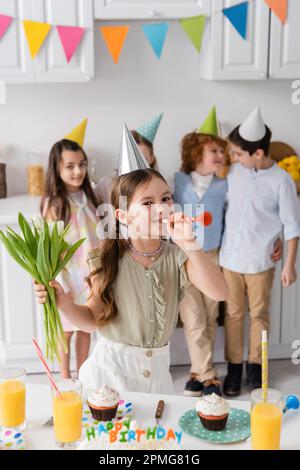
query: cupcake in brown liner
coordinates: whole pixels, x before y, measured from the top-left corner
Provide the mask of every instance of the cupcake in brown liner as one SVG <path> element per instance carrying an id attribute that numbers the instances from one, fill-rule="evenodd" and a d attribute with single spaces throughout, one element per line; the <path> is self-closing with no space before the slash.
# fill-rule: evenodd
<path id="1" fill-rule="evenodd" d="M 204 427 L 208 430 L 213 431 L 220 431 L 224 429 L 228 418 L 228 414 L 220 417 L 210 416 L 205 416 L 200 413 L 198 413 L 198 415 L 203 426 Z"/>
<path id="2" fill-rule="evenodd" d="M 201 397 L 197 403 L 195 408 L 201 422 L 204 428 L 210 431 L 220 431 L 224 429 L 226 425 L 230 409 L 228 402 L 222 397 L 214 393 Z"/>
<path id="3" fill-rule="evenodd" d="M 117 412 L 120 399 L 119 393 L 110 387 L 105 385 L 98 391 L 92 393 L 88 396 L 87 401 L 89 407 L 91 411 L 93 418 L 98 421 L 110 421 L 115 418 Z"/>

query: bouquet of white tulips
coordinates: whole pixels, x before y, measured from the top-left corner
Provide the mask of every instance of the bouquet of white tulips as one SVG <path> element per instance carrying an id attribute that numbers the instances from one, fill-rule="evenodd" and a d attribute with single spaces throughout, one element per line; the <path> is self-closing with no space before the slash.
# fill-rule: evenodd
<path id="1" fill-rule="evenodd" d="M 32 227 L 20 212 L 18 216 L 19 227 L 21 232 L 20 235 L 8 226 L 6 234 L 0 231 L 0 239 L 13 259 L 24 269 L 25 269 L 36 282 L 40 284 L 44 284 L 48 293 L 47 299 L 44 305 L 44 324 L 46 340 L 46 356 L 52 360 L 56 356 L 59 361 L 59 349 L 61 345 L 67 353 L 67 347 L 59 313 L 57 309 L 54 289 L 49 286 L 49 282 L 54 279 L 61 272 L 85 239 L 82 239 L 71 245 L 67 243 L 66 238 L 70 230 L 70 226 L 64 227 L 64 222 L 62 221 L 48 223 L 38 216 L 33 219 Z"/>

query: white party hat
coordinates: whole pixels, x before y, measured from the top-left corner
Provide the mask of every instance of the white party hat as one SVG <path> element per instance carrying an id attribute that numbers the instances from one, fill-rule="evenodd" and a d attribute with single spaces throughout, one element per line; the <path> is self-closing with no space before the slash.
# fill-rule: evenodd
<path id="1" fill-rule="evenodd" d="M 261 140 L 266 134 L 266 126 L 263 120 L 260 108 L 258 105 L 239 127 L 239 135 L 245 140 L 251 142 L 257 142 Z"/>

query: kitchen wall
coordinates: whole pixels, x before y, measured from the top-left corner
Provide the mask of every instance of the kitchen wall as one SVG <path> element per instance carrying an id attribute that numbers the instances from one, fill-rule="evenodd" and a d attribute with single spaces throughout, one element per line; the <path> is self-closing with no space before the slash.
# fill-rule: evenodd
<path id="1" fill-rule="evenodd" d="M 292 103 L 291 81 L 208 82 L 199 79 L 200 59 L 177 23 L 172 24 L 166 42 L 161 61 L 157 61 L 137 22 L 130 30 L 118 65 L 114 64 L 96 30 L 95 34 L 96 78 L 94 82 L 85 84 L 7 85 L 7 105 L 0 105 L 0 140 L 13 147 L 8 162 L 8 185 L 9 195 L 25 193 L 26 189 L 26 152 L 41 151 L 46 162 L 50 146 L 86 117 L 90 118 L 86 138 L 86 149 L 90 158 L 97 158 L 97 176 L 112 174 L 117 162 L 123 120 L 132 129 L 161 112 L 165 113 L 155 144 L 155 148 L 161 172 L 168 177 L 179 167 L 179 143 L 184 134 L 200 125 L 213 103 L 217 105 L 219 118 L 226 133 L 243 119 L 255 105 L 260 104 L 266 121 L 273 130 L 274 139 L 286 141 L 300 153 L 299 123 L 300 119 L 300 106 Z"/>

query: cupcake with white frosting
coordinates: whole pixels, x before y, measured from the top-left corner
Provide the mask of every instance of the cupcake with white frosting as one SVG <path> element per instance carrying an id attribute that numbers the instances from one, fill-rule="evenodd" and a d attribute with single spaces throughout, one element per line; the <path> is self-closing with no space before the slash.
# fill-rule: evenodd
<path id="1" fill-rule="evenodd" d="M 99 391 L 95 391 L 88 395 L 87 400 L 88 405 L 91 411 L 93 418 L 98 421 L 110 421 L 115 418 L 120 400 L 120 396 L 118 392 L 109 386 L 106 385 L 101 387 Z"/>
<path id="2" fill-rule="evenodd" d="M 229 413 L 230 409 L 230 406 L 226 400 L 218 395 L 214 393 L 201 397 L 197 403 L 195 408 L 198 415 L 203 426 L 207 429 L 211 431 L 220 431 L 225 428 Z"/>

